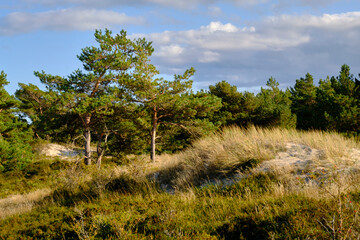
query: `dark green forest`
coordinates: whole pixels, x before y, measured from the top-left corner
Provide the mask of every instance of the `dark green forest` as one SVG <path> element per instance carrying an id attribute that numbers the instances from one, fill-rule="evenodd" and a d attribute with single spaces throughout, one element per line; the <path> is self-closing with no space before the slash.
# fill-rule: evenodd
<path id="1" fill-rule="evenodd" d="M 152 161 L 156 160 L 156 154 L 177 152 L 187 147 L 196 139 L 230 125 L 245 127 L 251 126 L 293 128 L 301 130 L 319 130 L 339 132 L 345 136 L 360 139 L 360 81 L 353 76 L 348 65 L 341 65 L 338 76 L 328 76 L 316 82 L 310 72 L 295 80 L 294 86 L 284 90 L 279 87 L 279 83 L 271 76 L 265 86 L 256 94 L 249 92 L 239 92 L 236 87 L 223 80 L 199 92 L 192 91 L 192 78 L 196 70 L 191 68 L 169 80 L 157 77 L 160 72 L 151 63 L 150 58 L 154 51 L 152 43 L 143 38 L 135 39 L 128 38 L 125 30 L 115 35 L 109 30 L 99 30 L 94 33 L 97 46 L 84 47 L 77 57 L 83 63 L 83 69 L 78 69 L 64 77 L 50 74 L 40 70 L 33 73 L 41 80 L 42 86 L 21 83 L 14 96 L 7 93 L 4 87 L 8 84 L 5 73 L 1 71 L 0 80 L 0 171 L 4 172 L 23 169 L 33 160 L 32 145 L 37 141 L 44 140 L 60 143 L 75 143 L 84 147 L 84 158 L 87 165 L 95 163 L 100 167 L 103 155 L 112 156 L 120 161 L 128 154 L 150 154 Z M 91 155 L 90 145 L 96 145 L 96 154 Z"/>

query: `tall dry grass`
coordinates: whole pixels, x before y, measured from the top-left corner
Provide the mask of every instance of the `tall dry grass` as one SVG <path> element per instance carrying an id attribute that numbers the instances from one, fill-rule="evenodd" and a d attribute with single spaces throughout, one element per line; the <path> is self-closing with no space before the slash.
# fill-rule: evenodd
<path id="1" fill-rule="evenodd" d="M 312 167 L 320 166 L 330 168 L 353 165 L 355 164 L 353 152 L 360 148 L 359 143 L 335 133 L 329 133 L 318 131 L 307 131 L 309 132 L 277 128 L 258 128 L 253 126 L 248 128 L 230 127 L 195 142 L 192 147 L 185 151 L 176 155 L 171 156 L 167 155 L 159 157 L 157 163 L 148 165 L 148 172 L 157 172 L 159 179 L 163 182 L 170 183 L 175 189 L 181 189 L 200 184 L 205 181 L 214 178 L 226 177 L 232 175 L 236 172 L 240 172 L 253 167 L 262 162 L 274 159 L 279 152 L 285 152 L 289 143 L 297 144 L 307 146 L 310 151 L 316 151 L 320 153 L 314 156 Z"/>
<path id="2" fill-rule="evenodd" d="M 46 197 L 50 195 L 52 190 L 48 189 L 39 189 L 35 191 L 27 194 L 20 195 L 15 195 L 2 199 L 0 199 L 0 219 L 16 214 L 19 214 L 30 211 L 35 206 Z"/>

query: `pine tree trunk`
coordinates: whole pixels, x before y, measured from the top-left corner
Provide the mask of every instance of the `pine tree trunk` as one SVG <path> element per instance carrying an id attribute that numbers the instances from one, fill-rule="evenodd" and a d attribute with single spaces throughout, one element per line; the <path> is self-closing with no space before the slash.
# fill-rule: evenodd
<path id="1" fill-rule="evenodd" d="M 91 151 L 90 147 L 91 141 L 91 137 L 90 122 L 91 118 L 90 116 L 86 116 L 85 119 L 85 153 L 85 165 L 91 165 Z"/>
<path id="2" fill-rule="evenodd" d="M 90 148 L 91 138 L 91 133 L 90 129 L 86 129 L 85 132 L 85 164 L 87 165 L 91 165 L 91 152 Z"/>
<path id="3" fill-rule="evenodd" d="M 156 136 L 157 124 L 158 119 L 157 118 L 157 114 L 156 109 L 154 109 L 153 120 L 153 125 L 151 133 L 151 159 L 154 163 L 155 162 L 156 154 Z"/>
<path id="4" fill-rule="evenodd" d="M 105 136 L 104 142 L 104 146 L 102 146 L 102 144 L 103 134 L 98 134 L 98 138 L 97 153 L 97 159 L 96 163 L 98 168 L 100 169 L 101 165 L 102 158 L 104 154 L 106 148 L 108 136 L 109 136 L 109 133 L 106 133 Z"/>

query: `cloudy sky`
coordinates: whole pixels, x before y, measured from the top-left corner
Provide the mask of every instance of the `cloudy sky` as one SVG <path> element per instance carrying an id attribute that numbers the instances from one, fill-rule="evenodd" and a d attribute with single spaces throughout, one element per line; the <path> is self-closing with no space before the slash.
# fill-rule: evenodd
<path id="1" fill-rule="evenodd" d="M 294 85 L 296 79 L 302 77 L 308 72 L 314 75 L 316 81 L 329 75 L 337 75 L 343 63 L 350 65 L 353 74 L 357 77 L 360 72 L 360 0 L 180 0 L 1 0 L 0 5 L 0 70 L 7 72 L 10 83 L 7 89 L 11 94 L 17 89 L 19 82 L 26 83 L 40 84 L 33 71 L 43 70 L 51 74 L 65 76 L 82 66 L 76 57 L 85 46 L 96 45 L 93 35 L 95 29 L 110 28 L 115 34 L 124 28 L 130 36 L 137 37 L 142 36 L 152 42 L 155 49 L 152 60 L 164 76 L 170 78 L 175 74 L 179 74 L 189 67 L 193 67 L 197 70 L 194 79 L 194 90 L 207 89 L 209 85 L 225 80 L 236 86 L 241 90 L 258 91 L 261 86 L 265 86 L 267 79 L 271 76 L 275 77 L 283 88 Z"/>

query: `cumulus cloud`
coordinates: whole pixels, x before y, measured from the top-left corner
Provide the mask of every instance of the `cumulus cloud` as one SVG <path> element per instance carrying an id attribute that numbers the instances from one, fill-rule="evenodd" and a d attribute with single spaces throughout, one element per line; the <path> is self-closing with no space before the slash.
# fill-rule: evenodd
<path id="1" fill-rule="evenodd" d="M 283 30 L 284 28 L 288 29 L 294 27 L 303 29 L 306 28 L 315 28 L 332 30 L 337 31 L 344 31 L 355 28 L 360 26 L 360 12 L 347 12 L 349 13 L 333 14 L 324 14 L 321 16 L 312 16 L 308 15 L 302 16 L 297 16 L 285 15 L 274 17 L 270 17 L 265 21 L 265 25 L 269 27 L 274 27 Z"/>
<path id="2" fill-rule="evenodd" d="M 186 68 L 193 66 L 198 70 L 195 76 L 198 86 L 203 86 L 223 80 L 227 80 L 240 88 L 244 87 L 251 89 L 257 86 L 264 85 L 268 77 L 273 76 L 279 80 L 282 85 L 288 82 L 293 85 L 294 80 L 307 72 L 314 73 L 316 77 L 326 77 L 329 72 L 328 66 L 335 67 L 344 63 L 358 65 L 358 56 L 360 52 L 360 12 L 352 12 L 337 14 L 325 14 L 320 16 L 308 15 L 281 15 L 243 22 L 246 17 L 238 16 L 242 21 L 242 25 L 235 24 L 234 16 L 225 16 L 224 12 L 230 4 L 233 8 L 247 8 L 258 17 L 264 13 L 268 14 L 277 7 L 276 13 L 285 12 L 289 8 L 299 10 L 298 14 L 305 8 L 296 8 L 300 6 L 307 8 L 318 8 L 340 2 L 341 0 L 247 0 L 187 0 L 179 1 L 157 0 L 12 0 L 22 3 L 26 2 L 31 9 L 35 6 L 43 9 L 56 6 L 56 9 L 64 7 L 68 9 L 36 13 L 14 13 L 0 18 L 0 35 L 13 34 L 41 29 L 62 30 L 84 30 L 97 28 L 110 27 L 114 25 L 141 24 L 146 21 L 142 18 L 131 17 L 124 14 L 108 10 L 114 7 L 133 6 L 145 9 L 153 7 L 159 15 L 152 12 L 152 16 L 157 21 L 160 15 L 166 15 L 175 12 L 167 8 L 174 8 L 181 11 L 193 10 L 199 6 L 204 7 L 196 9 L 210 16 L 215 16 L 216 20 L 227 18 L 226 22 L 211 21 L 203 26 L 197 26 L 187 30 L 179 31 L 167 31 L 155 33 L 134 35 L 134 37 L 144 37 L 153 42 L 155 49 L 153 61 L 163 74 L 181 73 Z M 175 24 L 166 19 L 167 26 Z M 186 15 L 186 20 L 191 21 L 191 15 Z M 192 14 L 196 11 L 188 11 Z"/>
<path id="3" fill-rule="evenodd" d="M 167 45 L 177 44 L 188 51 L 193 52 L 193 49 L 216 52 L 217 51 L 252 50 L 280 50 L 287 47 L 296 46 L 302 43 L 309 41 L 309 37 L 297 33 L 289 34 L 285 32 L 281 33 L 272 34 L 266 31 L 258 32 L 254 26 L 239 28 L 230 23 L 223 24 L 219 22 L 212 22 L 208 25 L 199 27 L 201 29 L 175 32 L 169 31 L 151 34 L 148 37 L 153 40 L 155 44 L 162 45 L 162 48 Z"/>
<path id="4" fill-rule="evenodd" d="M 32 13 L 14 12 L 0 19 L 0 35 L 8 35 L 39 30 L 43 29 L 50 30 L 90 30 L 107 27 L 115 25 L 141 24 L 145 22 L 143 18 L 130 17 L 123 13 L 105 10 L 97 10 L 93 9 L 89 10 L 79 9 L 62 9 L 64 10 L 48 11 L 49 12 Z"/>
<path id="5" fill-rule="evenodd" d="M 202 52 L 198 59 L 198 62 L 203 63 L 217 62 L 220 61 L 220 54 L 216 52 L 210 51 L 206 51 Z"/>
<path id="6" fill-rule="evenodd" d="M 238 28 L 230 23 L 224 24 L 223 24 L 220 22 L 212 22 L 207 26 L 202 26 L 201 29 L 208 31 L 212 33 L 217 31 L 226 32 L 237 32 L 238 30 Z"/>
<path id="7" fill-rule="evenodd" d="M 182 47 L 176 44 L 173 44 L 169 45 L 161 46 L 158 50 L 158 51 L 153 55 L 161 58 L 165 58 L 170 62 L 174 64 L 177 64 L 181 62 L 183 57 L 182 55 L 183 55 L 185 49 Z"/>
<path id="8" fill-rule="evenodd" d="M 325 14 L 321 16 L 312 16 L 308 15 L 298 16 L 283 15 L 275 17 L 269 17 L 245 27 L 240 27 L 230 23 L 211 22 L 205 26 L 185 31 L 168 31 L 144 35 L 148 39 L 154 42 L 155 52 L 160 50 L 160 54 L 155 54 L 153 60 L 163 73 L 170 74 L 175 67 L 183 66 L 183 70 L 188 67 L 193 66 L 197 69 L 196 80 L 206 83 L 226 80 L 241 87 L 253 87 L 265 84 L 268 76 L 280 77 L 280 83 L 292 85 L 295 80 L 301 73 L 313 72 L 315 76 L 325 78 L 329 71 L 328 66 L 339 66 L 344 63 L 357 63 L 360 47 L 358 43 L 360 39 L 360 12 L 350 12 L 341 14 Z"/>

